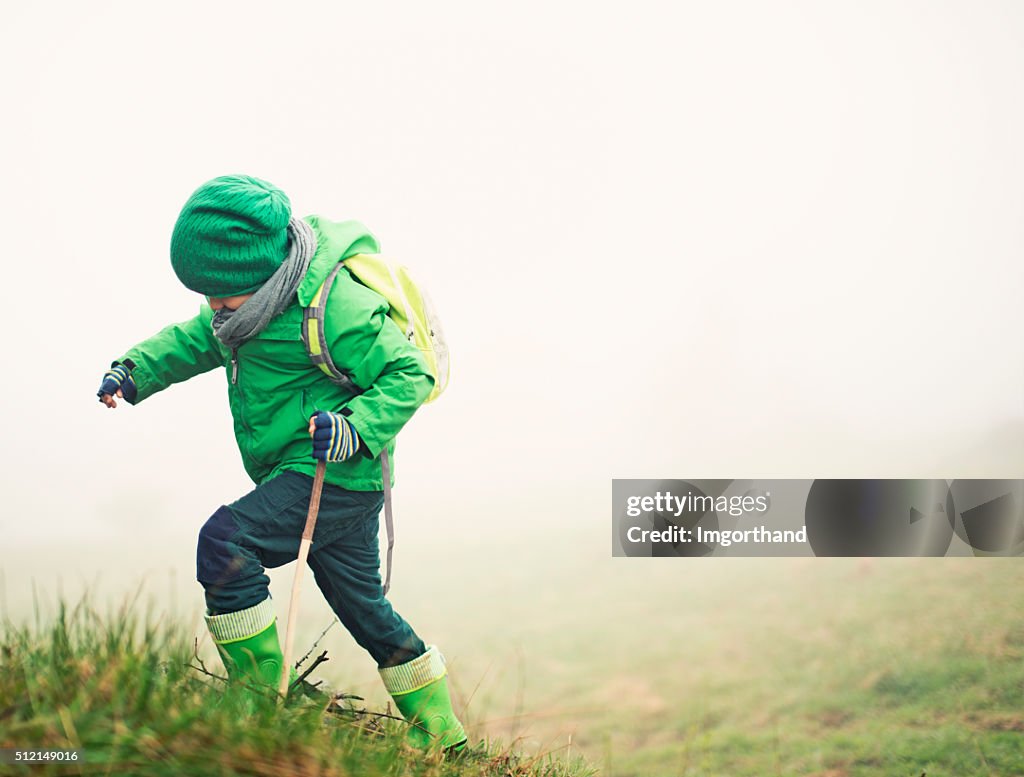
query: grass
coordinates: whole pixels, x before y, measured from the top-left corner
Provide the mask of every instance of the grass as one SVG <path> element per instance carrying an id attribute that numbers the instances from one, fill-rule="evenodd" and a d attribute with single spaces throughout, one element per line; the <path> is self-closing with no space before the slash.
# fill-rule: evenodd
<path id="1" fill-rule="evenodd" d="M 403 579 L 432 581 L 398 588 L 401 610 L 446 651 L 456 706 L 473 737 L 515 743 L 515 751 L 494 744 L 480 762 L 452 764 L 407 756 L 398 743 L 402 725 L 388 720 L 383 738 L 361 733 L 341 719 L 325 726 L 319 711 L 290 709 L 264 720 L 235 721 L 210 709 L 219 691 L 188 667 L 194 631 L 177 623 L 138 623 L 131 612 L 51 614 L 30 628 L 7 626 L 0 651 L 0 746 L 83 743 L 97 766 L 111 765 L 110 774 L 168 774 L 535 775 L 574 777 L 598 768 L 602 777 L 921 777 L 1012 777 L 1024 775 L 1024 617 L 1019 603 L 1024 571 L 1019 559 L 610 559 L 605 542 L 539 543 L 508 537 L 500 547 L 507 564 L 499 568 L 489 547 L 460 554 L 450 568 L 402 566 Z M 316 674 L 367 697 L 369 707 L 383 710 L 387 701 L 371 662 L 340 628 L 327 637 L 332 658 Z M 323 626 L 312 602 L 306 610 L 314 637 Z M 459 591 L 437 607 L 438 591 Z"/>
<path id="2" fill-rule="evenodd" d="M 541 742 L 573 730 L 575 746 L 608 776 L 748 777 L 811 775 L 817 777 L 1024 776 L 1024 612 L 1019 605 L 1024 573 L 1019 559 L 802 559 L 593 562 L 575 569 L 571 559 L 562 565 L 562 579 L 528 595 L 538 610 L 515 627 L 531 678 L 520 705 L 527 711 L 520 722 Z M 494 699 L 515 697 L 516 677 L 508 676 L 487 689 Z M 474 676 L 480 667 L 464 659 L 460 674 Z M 496 620 L 473 624 L 481 632 L 500 628 Z M 508 735 L 499 725 L 488 730 Z"/>
<path id="3" fill-rule="evenodd" d="M 304 699 L 281 710 L 271 703 L 247 716 L 222 704 L 219 683 L 196 669 L 199 659 L 179 624 L 139 619 L 132 605 L 102 616 L 83 601 L 71 610 L 60 604 L 53 622 L 21 626 L 5 622 L 0 643 L 0 748 L 74 748 L 85 750 L 85 762 L 9 768 L 11 774 L 208 775 L 258 775 L 268 777 L 291 775 L 444 777 L 448 775 L 480 775 L 508 777 L 582 777 L 592 772 L 581 760 L 558 759 L 548 755 L 526 758 L 494 744 L 476 746 L 472 755 L 451 759 L 411 752 L 403 745 L 404 723 L 372 715 L 324 713 L 325 699 Z"/>

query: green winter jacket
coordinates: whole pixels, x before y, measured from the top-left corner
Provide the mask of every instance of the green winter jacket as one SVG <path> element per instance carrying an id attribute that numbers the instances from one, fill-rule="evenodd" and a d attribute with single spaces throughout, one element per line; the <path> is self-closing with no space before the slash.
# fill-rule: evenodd
<path id="1" fill-rule="evenodd" d="M 381 296 L 359 283 L 344 269 L 338 274 L 327 300 L 325 331 L 332 359 L 364 392 L 356 395 L 333 384 L 311 361 L 301 338 L 302 312 L 337 261 L 357 253 L 377 253 L 377 240 L 357 221 L 333 222 L 312 215 L 305 219 L 317 235 L 317 248 L 292 304 L 270 322 L 263 331 L 236 350 L 235 356 L 213 335 L 211 307 L 204 302 L 196 318 L 169 326 L 129 350 L 120 360 L 135 363 L 132 374 L 138 390 L 135 404 L 173 384 L 218 367 L 225 367 L 236 439 L 246 471 L 258 485 L 288 469 L 313 475 L 316 464 L 308 431 L 309 418 L 319 409 L 342 413 L 353 424 L 363 443 L 360 452 L 346 461 L 326 464 L 325 481 L 354 491 L 382 490 L 383 484 L 379 455 L 386 445 L 393 464 L 394 438 L 429 394 L 435 380 L 417 348 L 409 342 L 388 315 L 388 302 Z"/>

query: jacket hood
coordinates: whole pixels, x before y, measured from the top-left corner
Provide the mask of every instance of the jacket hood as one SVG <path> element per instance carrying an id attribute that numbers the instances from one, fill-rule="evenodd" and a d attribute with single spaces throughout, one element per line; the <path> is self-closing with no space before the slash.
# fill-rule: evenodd
<path id="1" fill-rule="evenodd" d="M 310 215 L 303 219 L 313 230 L 317 239 L 317 247 L 308 269 L 297 291 L 298 300 L 303 307 L 308 306 L 317 290 L 338 262 L 353 255 L 365 253 L 379 253 L 379 243 L 373 234 L 359 221 L 351 220 L 336 222 L 317 215 Z"/>

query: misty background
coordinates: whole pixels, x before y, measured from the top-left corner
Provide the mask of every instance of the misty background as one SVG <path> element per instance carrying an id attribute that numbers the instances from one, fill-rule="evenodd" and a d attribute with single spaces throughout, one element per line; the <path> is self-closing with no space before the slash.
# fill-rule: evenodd
<path id="1" fill-rule="evenodd" d="M 513 660 L 520 633 L 481 635 L 458 610 L 468 591 L 524 626 L 538 609 L 596 618 L 604 601 L 592 586 L 643 593 L 655 562 L 609 558 L 611 478 L 1020 477 L 1024 468 L 1023 250 L 1024 104 L 1019 100 L 1024 6 L 1013 2 L 781 2 L 606 4 L 560 2 L 411 4 L 184 2 L 165 7 L 123 2 L 25 4 L 10 10 L 0 34 L 4 106 L 2 213 L 7 278 L 1 287 L 8 400 L 0 410 L 5 491 L 0 552 L 5 610 L 20 617 L 32 612 L 33 596 L 94 589 L 114 599 L 139 591 L 201 626 L 202 592 L 193 575 L 196 534 L 210 513 L 251 489 L 234 446 L 223 371 L 206 374 L 133 407 L 103 408 L 94 394 L 110 361 L 166 324 L 194 316 L 201 299 L 178 284 L 167 256 L 172 225 L 190 192 L 212 176 L 240 172 L 265 178 L 287 191 L 297 214 L 361 220 L 379 237 L 385 254 L 411 267 L 438 305 L 453 354 L 451 388 L 401 432 L 397 453 L 395 603 L 417 629 L 457 658 L 491 646 L 498 663 Z M 678 559 L 656 571 L 661 585 L 688 592 L 707 578 L 778 569 Z M 375 681 L 372 664 L 336 626 L 330 648 L 368 689 Z M 307 575 L 302 628 L 315 636 L 331 617 Z M 294 565 L 273 575 L 282 619 Z"/>

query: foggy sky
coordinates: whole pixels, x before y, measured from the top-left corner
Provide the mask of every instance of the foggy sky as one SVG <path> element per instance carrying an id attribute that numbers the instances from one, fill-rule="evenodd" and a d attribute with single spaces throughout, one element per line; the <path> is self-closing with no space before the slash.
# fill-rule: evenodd
<path id="1" fill-rule="evenodd" d="M 440 401 L 418 413 L 400 437 L 396 466 L 406 537 L 508 524 L 523 530 L 561 520 L 606 536 L 611 477 L 1019 476 L 1024 463 L 1021 346 L 1024 225 L 1024 105 L 1019 98 L 1023 6 L 1015 3 L 633 3 L 612 7 L 579 3 L 474 4 L 180 3 L 163 8 L 120 2 L 18 7 L 0 33 L 5 111 L 2 207 L 8 273 L 3 288 L 8 401 L 2 406 L 5 563 L 18 549 L 128 542 L 149 532 L 192 538 L 209 513 L 250 489 L 232 439 L 223 372 L 208 374 L 132 407 L 105 410 L 93 396 L 109 362 L 165 324 L 193 316 L 201 299 L 178 284 L 167 257 L 171 229 L 182 203 L 207 178 L 238 171 L 268 179 L 288 192 L 296 213 L 360 219 L 380 238 L 384 253 L 414 268 L 439 307 L 453 352 L 452 386 Z M 188 569 L 188 557 L 155 546 L 155 559 Z"/>

